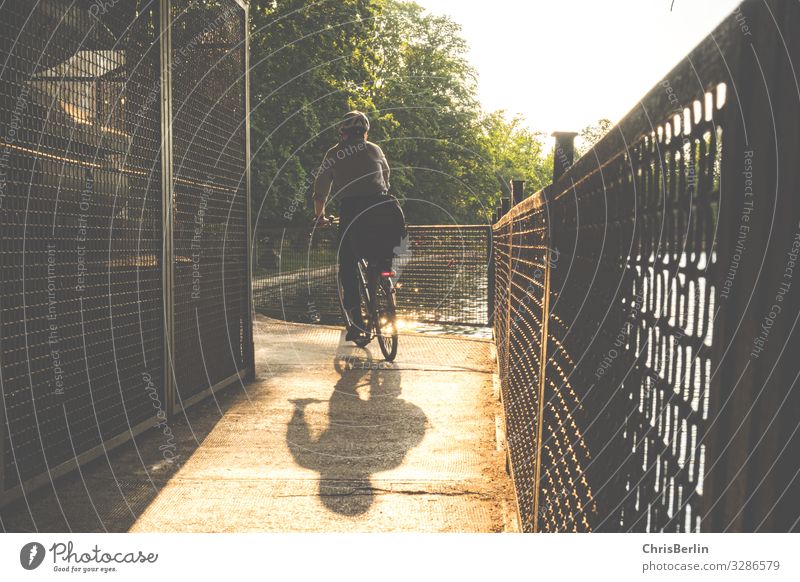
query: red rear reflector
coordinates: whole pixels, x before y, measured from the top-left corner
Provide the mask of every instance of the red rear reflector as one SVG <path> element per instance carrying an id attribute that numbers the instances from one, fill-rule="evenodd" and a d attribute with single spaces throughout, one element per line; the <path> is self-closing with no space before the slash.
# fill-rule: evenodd
<path id="1" fill-rule="evenodd" d="M 397 274 L 393 271 L 383 271 L 385 272 L 381 272 L 381 276 L 384 277 L 393 277 Z"/>

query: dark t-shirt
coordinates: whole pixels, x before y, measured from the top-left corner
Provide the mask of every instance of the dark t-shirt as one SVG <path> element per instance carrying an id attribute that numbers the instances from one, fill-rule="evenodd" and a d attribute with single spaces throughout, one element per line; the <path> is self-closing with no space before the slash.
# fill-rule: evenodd
<path id="1" fill-rule="evenodd" d="M 380 147 L 373 143 L 363 140 L 343 141 L 328 150 L 316 175 L 314 199 L 326 200 L 333 187 L 333 196 L 339 200 L 353 197 L 373 195 L 388 192 L 390 171 L 388 163 Z"/>

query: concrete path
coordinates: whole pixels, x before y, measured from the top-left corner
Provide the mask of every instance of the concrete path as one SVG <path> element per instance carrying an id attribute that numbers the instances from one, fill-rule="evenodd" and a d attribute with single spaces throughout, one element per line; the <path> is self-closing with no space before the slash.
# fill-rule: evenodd
<path id="1" fill-rule="evenodd" d="M 203 532 L 275 531 L 432 531 L 487 532 L 516 530 L 513 495 L 497 433 L 500 408 L 494 391 L 489 342 L 420 335 L 402 335 L 396 364 L 384 362 L 376 345 L 363 350 L 344 343 L 339 329 L 283 323 L 259 317 L 256 326 L 257 382 L 236 386 L 193 408 L 173 422 L 180 462 L 165 464 L 157 448 L 164 435 L 147 433 L 136 442 L 56 483 L 57 496 L 52 488 L 2 512 L 2 526 L 9 531 L 180 531 Z"/>

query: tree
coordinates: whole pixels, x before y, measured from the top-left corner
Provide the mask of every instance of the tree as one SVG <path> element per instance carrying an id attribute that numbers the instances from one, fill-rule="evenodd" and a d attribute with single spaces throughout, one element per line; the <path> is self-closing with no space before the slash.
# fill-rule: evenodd
<path id="1" fill-rule="evenodd" d="M 252 54 L 251 58 L 253 177 L 254 214 L 262 222 L 302 221 L 308 217 L 313 174 L 323 154 L 336 140 L 335 125 L 347 109 L 362 109 L 374 122 L 369 138 L 383 146 L 392 167 L 392 191 L 402 201 L 410 223 L 471 223 L 487 221 L 511 178 L 527 179 L 530 192 L 548 183 L 553 163 L 543 153 L 543 136 L 526 128 L 522 117 L 509 120 L 503 112 L 485 113 L 477 100 L 477 75 L 466 59 L 467 46 L 456 23 L 446 17 L 429 14 L 416 3 L 393 0 L 322 0 L 314 2 L 295 0 L 254 0 L 251 5 Z"/>
<path id="2" fill-rule="evenodd" d="M 373 30 L 374 8 L 369 0 L 327 0 L 316 2 L 297 0 L 252 0 L 251 5 L 251 130 L 253 193 L 253 215 L 260 221 L 298 220 L 306 216 L 313 178 L 312 173 L 319 163 L 323 152 L 335 139 L 335 124 L 358 97 L 364 94 L 372 84 L 370 60 L 374 58 L 369 41 Z"/>
<path id="3" fill-rule="evenodd" d="M 545 153 L 545 135 L 540 132 L 534 132 L 528 129 L 523 118 L 518 116 L 508 120 L 505 112 L 499 111 L 485 116 L 483 121 L 485 148 L 489 153 L 492 161 L 492 171 L 504 195 L 509 195 L 509 182 L 512 178 L 526 181 L 526 192 L 533 193 L 550 183 L 552 178 L 553 162 L 552 153 Z M 499 191 L 490 201 L 490 213 L 499 203 L 501 194 Z"/>
<path id="4" fill-rule="evenodd" d="M 602 118 L 596 122 L 588 125 L 580 131 L 576 146 L 576 158 L 580 157 L 592 149 L 592 147 L 602 139 L 614 126 L 613 122 L 606 118 Z"/>
<path id="5" fill-rule="evenodd" d="M 392 186 L 395 194 L 406 202 L 406 214 L 411 222 L 448 222 L 469 220 L 466 211 L 470 188 L 474 191 L 474 186 L 463 182 L 465 169 L 477 163 L 483 152 L 473 149 L 480 110 L 475 94 L 476 75 L 465 59 L 467 46 L 460 34 L 459 26 L 447 18 L 428 14 L 417 4 L 387 0 L 381 4 L 382 9 L 377 20 L 376 52 L 378 57 L 374 71 L 376 90 L 373 97 L 382 130 L 374 136 L 381 142 L 393 168 Z"/>

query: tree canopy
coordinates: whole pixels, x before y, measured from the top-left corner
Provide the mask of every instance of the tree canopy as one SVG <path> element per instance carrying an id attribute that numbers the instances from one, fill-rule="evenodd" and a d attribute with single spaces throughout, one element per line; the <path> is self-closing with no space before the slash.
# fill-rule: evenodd
<path id="1" fill-rule="evenodd" d="M 592 149 L 594 145 L 598 143 L 612 128 L 614 125 L 612 121 L 606 118 L 603 118 L 587 126 L 579 132 L 576 148 L 576 157 L 582 156 Z"/>
<path id="2" fill-rule="evenodd" d="M 543 135 L 529 130 L 521 118 L 509 118 L 503 111 L 485 112 L 478 103 L 475 72 L 466 59 L 467 46 L 458 24 L 444 16 L 432 15 L 415 3 L 392 0 L 252 0 L 251 5 L 251 124 L 254 215 L 261 224 L 308 220 L 314 174 L 326 150 L 337 140 L 336 125 L 346 111 L 357 108 L 367 113 L 373 122 L 369 138 L 383 147 L 392 168 L 392 192 L 403 201 L 407 217 L 411 223 L 487 223 L 511 179 L 526 179 L 530 193 L 549 183 L 552 172 L 552 155 L 546 155 Z"/>

